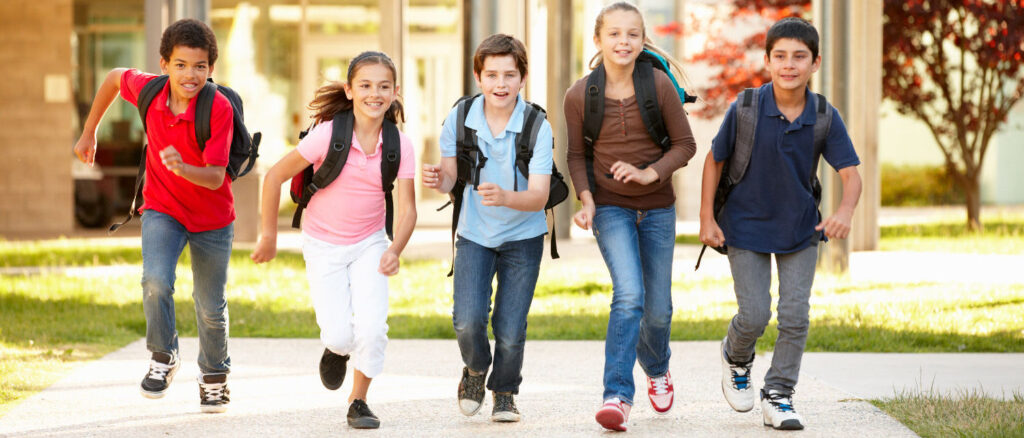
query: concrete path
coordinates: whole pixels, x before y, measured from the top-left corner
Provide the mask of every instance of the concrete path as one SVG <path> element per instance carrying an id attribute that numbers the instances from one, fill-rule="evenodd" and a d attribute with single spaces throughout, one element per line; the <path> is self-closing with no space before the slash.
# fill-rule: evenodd
<path id="1" fill-rule="evenodd" d="M 78 369 L 55 385 L 28 399 L 0 419 L 0 436 L 116 436 L 120 437 L 185 436 L 332 436 L 351 433 L 345 423 L 349 382 L 335 393 L 321 387 L 316 368 L 322 348 L 317 339 L 232 339 L 231 406 L 226 414 L 199 413 L 195 337 L 181 341 L 183 365 L 165 398 L 153 401 L 140 396 L 137 385 L 146 369 L 148 355 L 142 340 Z M 528 341 L 523 375 L 524 380 L 517 402 L 524 418 L 517 424 L 499 424 L 488 421 L 492 404 L 488 397 L 481 414 L 468 418 L 458 412 L 455 395 L 461 364 L 456 343 L 450 340 L 395 340 L 389 344 L 385 372 L 374 381 L 368 402 L 383 422 L 380 430 L 359 432 L 369 436 L 434 436 L 457 437 L 502 436 L 608 436 L 592 417 L 600 403 L 604 343 L 592 341 Z M 735 413 L 725 403 L 719 386 L 720 370 L 716 342 L 672 342 L 671 371 L 675 379 L 676 405 L 667 417 L 653 414 L 643 391 L 642 371 L 637 367 L 635 374 L 641 386 L 629 424 L 630 436 L 793 436 L 762 426 L 759 406 L 749 413 Z M 911 431 L 879 410 L 804 371 L 795 402 L 809 426 L 798 436 L 914 436 Z M 755 384 L 764 375 L 769 359 L 760 356 L 755 362 Z"/>

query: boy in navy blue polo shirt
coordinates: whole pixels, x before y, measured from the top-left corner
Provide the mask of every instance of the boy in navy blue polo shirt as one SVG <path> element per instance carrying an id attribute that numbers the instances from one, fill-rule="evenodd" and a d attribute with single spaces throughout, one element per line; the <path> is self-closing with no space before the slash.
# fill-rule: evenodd
<path id="1" fill-rule="evenodd" d="M 767 33 L 765 62 L 773 81 L 757 89 L 757 118 L 744 121 L 755 123 L 752 147 L 746 173 L 733 188 L 716 220 L 713 202 L 724 164 L 733 154 L 737 141 L 738 108 L 735 102 L 730 106 L 705 162 L 703 173 L 700 240 L 711 247 L 727 246 L 738 308 L 722 344 L 723 392 L 728 403 L 739 412 L 751 411 L 755 401 L 750 376 L 756 342 L 771 319 L 771 257 L 774 253 L 779 274 L 778 335 L 771 364 L 760 393 L 764 424 L 779 429 L 804 429 L 803 420 L 794 409 L 792 401 L 809 326 L 809 298 L 816 266 L 818 242 L 833 238 L 846 238 L 862 184 L 856 166 L 860 163 L 838 111 L 831 109 L 832 119 L 819 154 L 840 174 L 844 190 L 841 203 L 835 213 L 822 221 L 812 189 L 812 177 L 818 159 L 814 138 L 814 124 L 830 122 L 818 118 L 817 97 L 808 88 L 808 81 L 820 65 L 818 33 L 809 22 L 792 16 L 775 23 Z"/>

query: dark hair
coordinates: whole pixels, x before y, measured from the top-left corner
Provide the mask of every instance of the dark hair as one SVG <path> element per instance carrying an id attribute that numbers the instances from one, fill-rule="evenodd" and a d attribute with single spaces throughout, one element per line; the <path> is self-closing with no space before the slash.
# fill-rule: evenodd
<path id="1" fill-rule="evenodd" d="M 170 57 L 175 47 L 182 46 L 199 49 L 207 51 L 209 64 L 213 65 L 218 57 L 218 51 L 216 38 L 212 30 L 204 23 L 198 20 L 189 18 L 179 20 L 168 26 L 162 34 L 159 51 L 161 57 L 166 61 L 170 61 Z"/>
<path id="2" fill-rule="evenodd" d="M 480 74 L 483 68 L 484 62 L 487 57 L 496 56 L 512 56 L 521 75 L 525 77 L 528 72 L 528 67 L 527 52 L 524 44 L 513 36 L 505 34 L 495 34 L 488 37 L 478 45 L 473 58 L 473 68 L 476 75 Z"/>
<path id="3" fill-rule="evenodd" d="M 320 123 L 333 119 L 335 114 L 352 109 L 353 103 L 346 95 L 343 82 L 333 82 L 318 89 L 308 108 L 314 112 L 313 118 L 316 123 Z M 347 73 L 347 83 L 351 83 L 358 70 L 364 66 L 376 64 L 383 65 L 391 71 L 394 80 L 397 84 L 397 70 L 392 60 L 385 53 L 373 51 L 367 51 L 361 53 L 350 61 Z M 385 114 L 385 118 L 395 123 L 406 121 L 400 95 L 397 95 Z"/>
<path id="4" fill-rule="evenodd" d="M 777 22 L 770 27 L 767 33 L 766 40 L 766 55 L 770 56 L 775 43 L 780 39 L 786 38 L 798 40 L 806 45 L 812 54 L 812 59 L 817 59 L 819 52 L 819 34 L 813 25 L 808 21 L 798 17 L 792 16 L 783 19 Z"/>

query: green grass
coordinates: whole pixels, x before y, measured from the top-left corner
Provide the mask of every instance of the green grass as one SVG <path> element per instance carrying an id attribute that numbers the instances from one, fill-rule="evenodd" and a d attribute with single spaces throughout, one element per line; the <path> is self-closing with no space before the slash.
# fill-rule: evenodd
<path id="1" fill-rule="evenodd" d="M 879 249 L 885 251 L 911 251 L 989 254 L 1024 254 L 1024 219 L 998 219 L 986 221 L 982 232 L 969 232 L 963 222 L 948 222 L 887 226 L 880 228 L 880 240 Z"/>
<path id="2" fill-rule="evenodd" d="M 975 391 L 963 391 L 953 394 L 939 394 L 932 391 L 901 392 L 892 398 L 870 401 L 876 406 L 891 415 L 922 437 L 1024 437 L 1024 396 L 1015 393 L 1010 400 L 998 400 L 986 397 Z"/>

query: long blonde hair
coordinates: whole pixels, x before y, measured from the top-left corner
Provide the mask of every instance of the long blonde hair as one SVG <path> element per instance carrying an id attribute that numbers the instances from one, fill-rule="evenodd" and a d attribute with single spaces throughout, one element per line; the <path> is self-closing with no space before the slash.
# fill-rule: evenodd
<path id="1" fill-rule="evenodd" d="M 615 11 L 626 11 L 635 12 L 641 20 L 644 42 L 642 47 L 664 58 L 669 65 L 671 70 L 674 70 L 674 75 L 679 83 L 687 90 L 691 90 L 691 85 L 684 71 L 680 62 L 656 45 L 653 42 L 647 35 L 645 21 L 642 12 L 633 4 L 623 1 L 619 1 L 604 7 L 599 13 L 596 19 L 594 33 L 595 37 L 600 37 L 600 31 L 604 23 L 604 16 L 609 13 Z M 599 51 L 588 63 L 589 69 L 594 69 L 599 65 L 603 63 L 603 54 Z"/>

